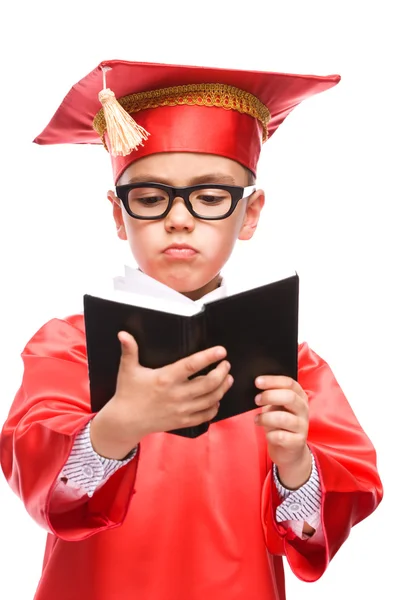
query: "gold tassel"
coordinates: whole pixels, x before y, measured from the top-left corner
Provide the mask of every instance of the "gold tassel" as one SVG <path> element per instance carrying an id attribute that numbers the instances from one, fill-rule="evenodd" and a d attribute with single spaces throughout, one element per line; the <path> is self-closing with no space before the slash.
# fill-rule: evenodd
<path id="1" fill-rule="evenodd" d="M 98 96 L 103 108 L 104 115 L 106 123 L 106 131 L 108 136 L 110 153 L 115 156 L 125 156 L 137 149 L 139 145 L 143 146 L 144 140 L 145 142 L 150 134 L 144 128 L 137 124 L 131 116 L 124 109 L 117 100 L 113 91 L 106 87 L 106 81 L 105 72 L 111 69 L 111 67 L 102 66 L 103 76 L 103 89 Z"/>

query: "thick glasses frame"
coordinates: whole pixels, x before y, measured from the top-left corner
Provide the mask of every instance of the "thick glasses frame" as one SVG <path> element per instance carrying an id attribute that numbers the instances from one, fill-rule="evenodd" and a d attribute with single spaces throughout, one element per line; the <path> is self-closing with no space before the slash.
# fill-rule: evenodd
<path id="1" fill-rule="evenodd" d="M 209 183 L 186 187 L 174 187 L 154 182 L 143 182 L 116 186 L 116 195 L 121 201 L 125 209 L 130 216 L 136 219 L 145 220 L 157 220 L 165 218 L 169 213 L 173 205 L 175 198 L 182 198 L 188 211 L 195 217 L 204 220 L 221 220 L 230 216 L 234 211 L 237 205 L 240 200 L 248 197 L 256 191 L 256 186 L 249 186 L 243 187 Z M 129 205 L 129 192 L 133 189 L 139 188 L 156 188 L 167 192 L 169 197 L 168 206 L 162 214 L 157 216 L 140 216 L 132 212 Z M 203 216 L 195 212 L 189 198 L 192 193 L 203 189 L 222 190 L 231 194 L 231 208 L 223 215 L 214 217 L 212 216 Z"/>

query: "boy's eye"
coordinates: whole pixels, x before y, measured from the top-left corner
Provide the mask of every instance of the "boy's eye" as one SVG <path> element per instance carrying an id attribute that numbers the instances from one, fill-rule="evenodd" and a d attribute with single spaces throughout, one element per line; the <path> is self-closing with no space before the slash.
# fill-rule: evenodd
<path id="1" fill-rule="evenodd" d="M 147 217 L 153 216 L 157 216 L 164 213 L 167 208 L 169 199 L 168 195 L 163 190 L 154 188 L 136 188 L 129 191 L 128 202 L 130 210 L 136 215 Z"/>
<path id="2" fill-rule="evenodd" d="M 204 190 L 196 193 L 194 200 L 201 202 L 204 204 L 217 204 L 225 202 L 230 201 L 230 195 L 224 192 L 209 190 L 210 191 Z"/>
<path id="3" fill-rule="evenodd" d="M 168 195 L 164 191 L 157 189 L 153 188 L 151 189 L 145 188 L 143 189 L 134 189 L 130 191 L 129 196 L 129 203 L 135 203 L 140 204 L 144 206 L 152 206 L 160 203 L 164 203 L 168 201 Z"/>
<path id="4" fill-rule="evenodd" d="M 160 202 L 166 202 L 165 198 L 161 196 L 140 196 L 133 199 L 136 200 L 134 201 L 140 202 L 144 205 L 152 205 L 156 204 Z"/>
<path id="5" fill-rule="evenodd" d="M 223 200 L 223 197 L 219 196 L 206 195 L 202 195 L 198 198 L 202 201 L 208 203 L 212 203 L 219 202 Z"/>

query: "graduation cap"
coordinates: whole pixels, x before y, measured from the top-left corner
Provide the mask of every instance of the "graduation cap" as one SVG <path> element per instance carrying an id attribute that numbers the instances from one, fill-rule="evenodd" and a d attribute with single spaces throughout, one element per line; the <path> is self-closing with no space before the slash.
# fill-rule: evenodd
<path id="1" fill-rule="evenodd" d="M 335 86 L 341 80 L 339 75 L 319 76 L 146 63 L 117 60 L 103 62 L 71 88 L 46 128 L 34 141 L 39 144 L 75 143 L 102 144 L 110 152 L 115 182 L 132 162 L 148 155 L 163 152 L 194 152 L 220 155 L 235 160 L 255 173 L 262 145 L 277 129 L 294 108 L 307 98 Z"/>

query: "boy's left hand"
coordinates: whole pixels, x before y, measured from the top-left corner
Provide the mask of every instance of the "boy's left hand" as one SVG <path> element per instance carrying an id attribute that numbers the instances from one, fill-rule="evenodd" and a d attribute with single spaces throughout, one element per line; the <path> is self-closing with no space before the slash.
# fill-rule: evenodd
<path id="1" fill-rule="evenodd" d="M 262 392 L 257 395 L 255 401 L 258 406 L 262 406 L 262 411 L 255 419 L 257 425 L 264 427 L 266 435 L 268 450 L 271 460 L 276 464 L 280 480 L 283 486 L 289 489 L 297 489 L 306 483 L 310 477 L 312 465 L 311 453 L 307 445 L 307 439 L 309 423 L 308 397 L 299 384 L 290 377 L 269 375 L 258 377 L 255 382 L 257 388 Z"/>

